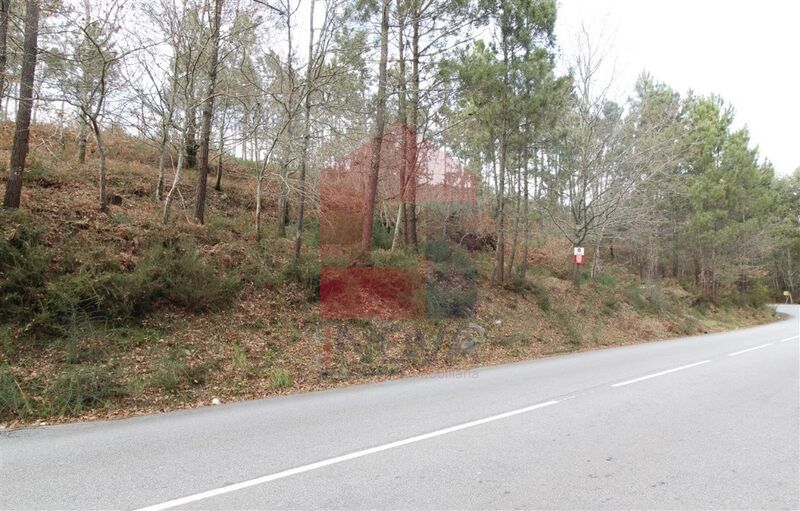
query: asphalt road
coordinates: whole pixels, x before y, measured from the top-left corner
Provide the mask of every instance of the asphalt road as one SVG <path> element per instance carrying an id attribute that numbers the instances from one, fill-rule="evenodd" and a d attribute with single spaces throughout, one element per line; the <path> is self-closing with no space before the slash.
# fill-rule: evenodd
<path id="1" fill-rule="evenodd" d="M 418 378 L 115 421 L 46 427 L 0 432 L 0 509 L 113 508 L 125 509 L 354 508 L 505 509 L 517 508 L 696 509 L 799 509 L 800 500 L 800 307 L 780 307 L 792 317 L 777 323 L 730 332 L 609 349 L 486 368 L 467 375 Z"/>

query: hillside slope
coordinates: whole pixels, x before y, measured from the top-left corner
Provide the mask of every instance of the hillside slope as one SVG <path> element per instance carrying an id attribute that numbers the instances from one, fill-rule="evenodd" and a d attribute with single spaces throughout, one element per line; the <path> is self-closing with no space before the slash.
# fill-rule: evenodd
<path id="1" fill-rule="evenodd" d="M 85 165 L 75 164 L 74 139 L 41 125 L 32 132 L 33 149 L 25 175 L 21 212 L 0 215 L 0 307 L 0 422 L 6 425 L 116 417 L 210 404 L 215 397 L 225 402 L 433 372 L 451 371 L 443 376 L 470 377 L 470 367 L 748 325 L 769 320 L 773 313 L 757 308 L 693 307 L 693 296 L 675 281 L 646 286 L 620 264 L 609 264 L 595 281 L 573 286 L 563 256 L 569 247 L 554 236 L 537 238 L 529 279 L 502 290 L 489 286 L 492 253 L 479 251 L 471 254 L 478 272 L 474 316 L 462 319 L 364 320 L 333 321 L 320 319 L 317 220 L 311 219 L 303 262 L 298 268 L 289 267 L 290 240 L 276 238 L 274 182 L 265 190 L 265 237 L 257 244 L 254 233 L 254 178 L 251 163 L 226 161 L 222 192 L 209 191 L 206 226 L 189 221 L 195 186 L 194 171 L 185 172 L 171 224 L 161 224 L 161 206 L 153 199 L 156 153 L 151 146 L 120 133 L 109 133 L 109 192 L 119 197 L 106 215 L 97 211 L 96 164 L 92 154 Z M 0 161 L 7 162 L 12 126 L 4 123 L 0 132 Z"/>

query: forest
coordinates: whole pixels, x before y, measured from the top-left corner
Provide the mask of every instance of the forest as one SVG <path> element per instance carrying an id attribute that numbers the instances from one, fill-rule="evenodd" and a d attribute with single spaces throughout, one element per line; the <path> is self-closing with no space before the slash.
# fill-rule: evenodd
<path id="1" fill-rule="evenodd" d="M 0 420 L 12 422 L 123 415 L 253 397 L 510 360 L 752 324 L 774 317 L 763 305 L 800 295 L 800 169 L 775 169 L 722 97 L 675 90 L 643 70 L 623 102 L 611 93 L 616 87 L 604 45 L 583 30 L 571 55 L 555 39 L 556 1 L 540 0 L 0 0 L 0 145 L 4 199 L 0 228 Z M 584 249 L 584 266 L 572 264 L 575 247 Z"/>

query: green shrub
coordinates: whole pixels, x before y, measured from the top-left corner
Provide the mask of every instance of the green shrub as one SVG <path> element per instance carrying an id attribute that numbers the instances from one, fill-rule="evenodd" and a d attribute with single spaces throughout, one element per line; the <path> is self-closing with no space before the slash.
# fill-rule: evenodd
<path id="1" fill-rule="evenodd" d="M 684 335 L 692 335 L 698 332 L 700 328 L 700 323 L 698 319 L 693 316 L 686 316 L 681 323 L 679 327 L 680 333 Z"/>
<path id="2" fill-rule="evenodd" d="M 202 363 L 191 365 L 187 360 L 185 351 L 175 349 L 170 352 L 161 358 L 156 362 L 150 378 L 150 384 L 166 391 L 174 393 L 186 386 L 201 385 L 205 382 L 209 368 L 207 364 Z"/>
<path id="3" fill-rule="evenodd" d="M 28 320 L 32 310 L 35 310 L 42 296 L 46 280 L 46 274 L 51 257 L 49 250 L 42 243 L 41 237 L 42 232 L 33 228 L 27 216 L 20 212 L 0 211 L 0 283 L 0 308 L 2 320 Z"/>
<path id="4" fill-rule="evenodd" d="M 47 284 L 41 307 L 34 321 L 35 331 L 41 334 L 67 335 L 70 329 L 84 321 L 100 321 L 112 324 L 121 324 L 141 318 L 145 314 L 166 303 L 184 308 L 194 312 L 208 310 L 226 305 L 239 288 L 240 282 L 238 278 L 230 276 L 220 276 L 199 258 L 193 245 L 182 242 L 167 241 L 153 244 L 141 258 L 132 272 L 125 272 L 113 263 L 99 269 L 84 266 Z"/>
<path id="5" fill-rule="evenodd" d="M 32 411 L 31 405 L 23 393 L 17 381 L 10 372 L 7 366 L 0 366 L 0 418 L 5 419 L 23 419 L 31 415 Z"/>
<path id="6" fill-rule="evenodd" d="M 451 252 L 450 243 L 446 240 L 439 239 L 437 240 L 426 241 L 424 249 L 426 258 L 434 262 L 442 262 L 446 261 L 450 258 Z"/>
<path id="7" fill-rule="evenodd" d="M 666 312 L 673 312 L 673 305 L 664 294 L 660 286 L 656 285 L 652 285 L 647 290 L 646 294 L 648 305 L 647 309 L 652 313 L 659 314 Z"/>
<path id="8" fill-rule="evenodd" d="M 285 277 L 294 280 L 302 285 L 309 292 L 309 298 L 315 300 L 319 298 L 320 282 L 320 262 L 314 258 L 303 256 L 298 263 L 291 264 L 285 271 Z"/>
<path id="9" fill-rule="evenodd" d="M 25 179 L 31 183 L 35 183 L 39 186 L 44 187 L 52 186 L 58 182 L 54 175 L 52 169 L 44 164 L 45 163 L 37 158 L 29 158 L 25 168 Z"/>
<path id="10" fill-rule="evenodd" d="M 246 373 L 250 367 L 246 352 L 239 343 L 233 346 L 232 355 L 232 361 L 234 366 L 239 370 Z"/>
<path id="11" fill-rule="evenodd" d="M 760 281 L 757 281 L 752 283 L 744 294 L 747 305 L 758 308 L 763 306 L 770 301 L 770 293 L 769 289 L 765 283 Z"/>
<path id="12" fill-rule="evenodd" d="M 515 293 L 523 294 L 531 289 L 529 282 L 523 276 L 518 274 L 515 274 L 505 281 L 504 286 L 506 289 Z"/>
<path id="13" fill-rule="evenodd" d="M 198 256 L 194 245 L 186 242 L 176 242 L 169 240 L 162 243 L 156 243 L 148 250 L 136 266 L 135 271 L 122 277 L 123 283 L 129 284 L 130 296 L 139 313 L 144 312 L 154 300 L 162 299 L 172 304 L 184 307 L 193 311 L 209 310 L 227 304 L 232 296 L 239 290 L 240 282 L 238 278 L 233 276 L 220 276 L 215 273 L 213 268 L 203 262 Z"/>
<path id="14" fill-rule="evenodd" d="M 377 218 L 373 219 L 372 242 L 372 247 L 380 249 L 391 249 L 392 237 L 393 233 L 383 225 L 383 223 Z"/>
<path id="15" fill-rule="evenodd" d="M 614 276 L 608 273 L 604 272 L 598 272 L 595 277 L 596 282 L 601 285 L 607 287 L 614 287 L 616 284 L 616 280 Z"/>
<path id="16" fill-rule="evenodd" d="M 119 383 L 115 368 L 106 366 L 88 365 L 79 364 L 66 367 L 56 380 L 45 391 L 51 414 L 58 415 L 65 415 L 76 414 L 87 409 L 102 407 L 110 400 L 127 394 L 127 389 Z"/>
<path id="17" fill-rule="evenodd" d="M 418 268 L 418 259 L 412 254 L 406 253 L 402 251 L 397 251 L 393 252 L 389 250 L 381 249 L 376 249 L 371 252 L 371 261 L 373 266 L 378 267 L 409 268 Z"/>
<path id="18" fill-rule="evenodd" d="M 545 288 L 539 285 L 532 285 L 532 291 L 536 299 L 537 304 L 542 311 L 546 312 L 550 311 L 551 307 L 549 296 L 549 294 Z"/>
<path id="19" fill-rule="evenodd" d="M 270 373 L 269 378 L 270 388 L 287 388 L 292 386 L 292 382 L 290 377 L 287 371 L 281 368 L 273 368 Z"/>
<path id="20" fill-rule="evenodd" d="M 574 347 L 579 347 L 582 343 L 582 337 L 577 324 L 577 319 L 575 315 L 561 310 L 555 310 L 554 313 L 555 317 L 560 325 L 561 325 L 569 343 Z"/>
<path id="21" fill-rule="evenodd" d="M 612 294 L 603 297 L 602 301 L 604 306 L 603 311 L 606 314 L 611 314 L 618 309 L 619 305 L 619 301 L 616 295 Z"/>
<path id="22" fill-rule="evenodd" d="M 451 251 L 448 263 L 450 273 L 459 275 L 461 277 L 471 282 L 475 281 L 477 277 L 477 270 L 473 260 L 470 257 L 463 249 L 457 248 Z"/>
<path id="23" fill-rule="evenodd" d="M 433 318 L 446 318 L 467 317 L 472 316 L 477 299 L 477 292 L 475 288 L 466 289 L 456 286 L 446 286 L 428 285 L 426 288 L 427 310 L 429 316 Z"/>
<path id="24" fill-rule="evenodd" d="M 634 283 L 625 287 L 622 292 L 625 299 L 628 303 L 638 310 L 643 310 L 647 308 L 647 303 L 642 294 L 642 290 L 640 285 Z"/>

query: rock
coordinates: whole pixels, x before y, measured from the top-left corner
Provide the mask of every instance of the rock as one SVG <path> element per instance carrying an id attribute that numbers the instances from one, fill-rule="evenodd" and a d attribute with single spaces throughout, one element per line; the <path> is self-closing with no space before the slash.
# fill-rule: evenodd
<path id="1" fill-rule="evenodd" d="M 496 325 L 500 325 L 502 324 L 502 320 L 500 319 L 498 319 L 494 321 L 495 326 Z"/>
<path id="2" fill-rule="evenodd" d="M 462 354 L 470 354 L 475 353 L 478 345 L 486 340 L 486 330 L 478 324 L 474 323 L 470 323 L 462 333 L 462 338 L 459 344 L 459 348 Z"/>
<path id="3" fill-rule="evenodd" d="M 215 398 L 212 399 L 211 403 L 213 406 L 217 406 L 222 404 L 221 400 L 220 399 L 215 397 Z"/>

